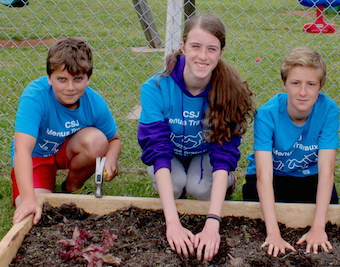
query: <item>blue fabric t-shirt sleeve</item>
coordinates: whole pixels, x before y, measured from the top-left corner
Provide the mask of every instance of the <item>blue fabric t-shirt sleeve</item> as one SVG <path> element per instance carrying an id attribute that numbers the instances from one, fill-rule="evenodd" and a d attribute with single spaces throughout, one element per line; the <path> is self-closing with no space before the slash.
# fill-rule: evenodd
<path id="1" fill-rule="evenodd" d="M 22 97 L 19 104 L 16 116 L 15 125 L 15 132 L 19 132 L 23 133 L 28 134 L 36 138 L 38 137 L 39 130 L 39 126 L 41 121 L 42 115 L 42 110 L 43 110 L 40 104 L 36 99 L 28 97 Z"/>
<path id="2" fill-rule="evenodd" d="M 155 75 L 149 79 L 142 85 L 140 98 L 142 107 L 142 111 L 140 116 L 137 136 L 139 144 L 142 149 L 142 154 L 141 158 L 144 164 L 149 165 L 154 165 L 154 172 L 161 168 L 167 168 L 171 170 L 171 160 L 174 156 L 174 146 L 170 138 L 171 128 L 165 121 L 164 110 L 165 110 L 162 92 L 159 85 L 160 79 L 159 75 Z"/>
<path id="3" fill-rule="evenodd" d="M 164 103 L 161 90 L 159 84 L 159 75 L 150 78 L 142 85 L 141 90 L 140 101 L 141 99 L 142 110 L 139 121 L 144 124 L 148 124 L 153 123 L 159 121 L 165 121 L 164 114 Z"/>
<path id="4" fill-rule="evenodd" d="M 264 118 L 262 115 L 261 111 L 256 114 L 256 115 L 254 119 L 254 150 L 267 151 L 272 151 L 273 145 L 273 124 L 270 119 L 269 117 L 264 114 Z"/>
<path id="5" fill-rule="evenodd" d="M 103 132 L 109 141 L 117 132 L 117 126 L 115 120 L 108 107 L 105 101 L 100 95 L 95 92 L 93 92 L 97 94 L 97 98 L 95 100 L 96 108 L 95 106 L 96 114 L 96 118 L 94 126 Z"/>
<path id="6" fill-rule="evenodd" d="M 328 98 L 324 99 L 330 103 L 321 111 L 325 113 L 325 115 L 322 128 L 319 137 L 319 149 L 335 149 L 339 148 L 339 137 L 338 133 L 339 127 L 339 109 L 335 102 Z"/>
<path id="7" fill-rule="evenodd" d="M 23 133 L 28 134 L 36 138 L 38 137 L 40 123 L 43 115 L 43 110 L 44 110 L 43 106 L 45 102 L 40 97 L 40 96 L 35 93 L 35 90 L 42 88 L 44 84 L 40 82 L 44 78 L 39 78 L 29 84 L 27 88 L 23 92 L 20 98 L 15 121 L 15 132 L 19 132 Z"/>

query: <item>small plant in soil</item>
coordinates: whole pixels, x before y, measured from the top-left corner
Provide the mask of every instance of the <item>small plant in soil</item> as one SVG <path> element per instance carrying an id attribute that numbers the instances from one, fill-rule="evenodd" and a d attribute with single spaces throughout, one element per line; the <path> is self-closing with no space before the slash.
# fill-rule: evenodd
<path id="1" fill-rule="evenodd" d="M 131 206 L 123 208 L 102 216 L 87 213 L 73 204 L 65 204 L 55 209 L 45 202 L 43 209 L 43 216 L 37 225 L 33 226 L 9 267 L 37 266 L 60 267 L 70 267 L 99 266 L 108 267 L 116 265 L 97 260 L 90 263 L 86 258 L 95 253 L 94 245 L 104 247 L 98 250 L 104 258 L 113 255 L 121 260 L 120 266 L 129 267 L 229 267 L 256 267 L 260 266 L 275 267 L 285 266 L 290 267 L 313 267 L 340 266 L 340 226 L 329 223 L 326 226 L 326 231 L 333 248 L 330 253 L 326 253 L 321 250 L 317 255 L 305 253 L 306 244 L 295 246 L 296 241 L 305 233 L 309 231 L 310 227 L 300 228 L 289 228 L 282 224 L 279 225 L 283 238 L 296 247 L 296 252 L 289 251 L 274 258 L 267 253 L 267 248 L 260 248 L 266 237 L 264 222 L 260 219 L 252 219 L 245 217 L 235 217 L 231 216 L 223 217 L 220 229 L 221 242 L 218 254 L 209 262 L 198 261 L 194 254 L 186 259 L 178 256 L 176 252 L 171 251 L 166 238 L 166 229 L 163 211 L 142 209 Z M 180 214 L 181 222 L 194 233 L 201 231 L 205 222 L 205 216 L 201 215 Z M 70 250 L 68 258 L 72 253 L 77 256 L 63 261 L 60 256 L 60 249 L 64 250 L 64 255 Z M 78 236 L 69 240 L 71 247 L 63 247 L 63 239 L 69 239 L 72 235 Z M 105 241 L 105 230 L 118 236 L 116 240 L 114 236 Z M 77 246 L 75 240 L 82 240 Z M 78 228 L 79 233 L 75 233 L 75 227 Z"/>
<path id="2" fill-rule="evenodd" d="M 59 254 L 64 263 L 67 260 L 79 257 L 84 257 L 88 263 L 87 267 L 92 267 L 94 266 L 99 267 L 103 266 L 103 263 L 112 264 L 116 266 L 120 265 L 121 259 L 112 255 L 113 254 L 108 254 L 110 248 L 113 244 L 117 237 L 117 236 L 104 229 L 103 231 L 104 239 L 104 244 L 91 244 L 85 247 L 82 246 L 88 241 L 88 239 L 90 236 L 88 232 L 84 229 L 80 229 L 76 226 L 73 233 L 72 239 L 63 239 L 57 242 L 64 245 L 64 249 L 59 250 Z"/>

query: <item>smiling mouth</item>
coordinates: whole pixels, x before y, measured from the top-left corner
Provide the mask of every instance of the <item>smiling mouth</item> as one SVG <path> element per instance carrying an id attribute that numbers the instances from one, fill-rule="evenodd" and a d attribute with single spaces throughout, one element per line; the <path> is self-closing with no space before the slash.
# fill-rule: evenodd
<path id="1" fill-rule="evenodd" d="M 200 68 L 204 68 L 208 66 L 208 64 L 196 63 L 196 67 L 197 66 Z"/>

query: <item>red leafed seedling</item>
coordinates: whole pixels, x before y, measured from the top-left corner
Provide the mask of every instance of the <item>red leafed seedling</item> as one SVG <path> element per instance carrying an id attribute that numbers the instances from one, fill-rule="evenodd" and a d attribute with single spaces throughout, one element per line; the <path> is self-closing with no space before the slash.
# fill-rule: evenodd
<path id="1" fill-rule="evenodd" d="M 104 244 L 91 244 L 84 248 L 83 249 L 83 244 L 86 242 L 90 235 L 86 230 L 75 227 L 73 234 L 72 239 L 63 239 L 57 242 L 65 246 L 59 252 L 60 256 L 63 261 L 78 257 L 84 257 L 88 262 L 87 267 L 101 267 L 105 263 L 109 264 L 113 264 L 117 266 L 121 264 L 121 259 L 112 255 L 113 254 L 108 254 L 109 249 L 113 244 L 117 237 L 117 236 L 104 229 L 103 231 L 104 239 Z"/>

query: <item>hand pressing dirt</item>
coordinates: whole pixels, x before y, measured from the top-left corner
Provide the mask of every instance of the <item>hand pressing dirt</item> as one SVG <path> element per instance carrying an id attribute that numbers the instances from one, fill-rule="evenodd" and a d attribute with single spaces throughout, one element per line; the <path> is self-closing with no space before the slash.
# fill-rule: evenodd
<path id="1" fill-rule="evenodd" d="M 83 246 L 87 246 L 94 243 L 104 244 L 103 229 L 118 236 L 107 253 L 111 254 L 122 260 L 120 266 L 128 267 L 177 266 L 193 266 L 197 267 L 206 266 L 231 266 L 235 267 L 264 266 L 340 266 L 340 231 L 339 226 L 328 223 L 326 229 L 330 241 L 333 246 L 332 252 L 328 254 L 322 252 L 316 255 L 305 253 L 305 245 L 295 246 L 296 252 L 287 251 L 285 255 L 281 255 L 276 258 L 267 255 L 267 250 L 260 247 L 265 238 L 265 225 L 261 219 L 251 219 L 243 217 L 224 217 L 220 227 L 221 241 L 219 252 L 210 263 L 195 260 L 197 259 L 193 256 L 188 259 L 179 258 L 176 253 L 171 251 L 166 239 L 164 218 L 162 210 L 144 210 L 134 207 L 128 207 L 103 216 L 89 214 L 73 205 L 63 205 L 58 208 L 53 208 L 45 202 L 43 209 L 43 216 L 40 222 L 32 228 L 26 237 L 16 257 L 9 266 L 56 266 L 60 267 L 71 266 L 87 266 L 88 263 L 85 258 L 80 257 L 63 261 L 58 252 L 64 248 L 58 241 L 65 239 L 71 239 L 75 228 L 84 229 L 89 233 L 89 237 Z M 205 216 L 197 215 L 189 215 L 181 214 L 182 224 L 194 233 L 200 232 L 204 224 Z M 293 229 L 280 225 L 282 237 L 291 244 L 295 244 L 298 238 L 308 231 L 310 227 Z M 103 266 L 111 266 L 105 262 Z"/>

